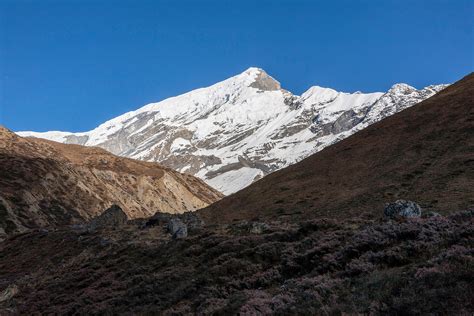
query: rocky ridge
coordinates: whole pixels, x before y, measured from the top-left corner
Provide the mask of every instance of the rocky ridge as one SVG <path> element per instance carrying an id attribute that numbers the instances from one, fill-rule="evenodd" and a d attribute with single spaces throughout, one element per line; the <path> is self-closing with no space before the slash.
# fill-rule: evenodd
<path id="1" fill-rule="evenodd" d="M 447 85 L 434 85 L 418 90 L 406 84 L 397 84 L 385 93 L 346 93 L 316 86 L 312 87 L 299 96 L 281 88 L 281 84 L 260 68 L 249 68 L 245 72 L 206 88 L 199 89 L 155 103 L 149 104 L 135 111 L 131 111 L 104 123 L 91 131 L 82 133 L 54 132 L 37 133 L 33 132 L 19 132 L 23 136 L 35 136 L 61 142 L 101 147 L 117 155 L 148 161 L 158 162 L 175 170 L 197 176 L 224 194 L 236 192 L 266 175 L 295 163 L 326 147 L 347 137 L 382 119 L 409 107 L 435 94 Z"/>

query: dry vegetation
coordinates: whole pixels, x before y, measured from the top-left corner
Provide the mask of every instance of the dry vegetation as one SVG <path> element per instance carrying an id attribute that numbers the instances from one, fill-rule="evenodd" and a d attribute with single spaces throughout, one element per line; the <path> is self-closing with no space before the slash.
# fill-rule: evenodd
<path id="1" fill-rule="evenodd" d="M 282 222 L 270 222 L 260 234 L 251 233 L 251 228 L 260 223 L 245 222 L 209 227 L 191 233 L 189 239 L 173 240 L 158 227 L 142 229 L 137 221 L 122 229 L 92 232 L 79 228 L 65 228 L 54 231 L 38 231 L 13 237 L 1 245 L 0 272 L 0 292 L 13 284 L 19 290 L 15 296 L 1 305 L 1 311 L 25 314 L 128 314 L 132 313 L 183 314 L 330 314 L 353 313 L 392 314 L 426 314 L 442 312 L 446 314 L 466 314 L 473 311 L 474 279 L 474 241 L 473 210 L 444 217 L 440 216 L 396 222 L 352 220 L 340 221 L 324 219 L 308 221 L 292 225 Z"/>

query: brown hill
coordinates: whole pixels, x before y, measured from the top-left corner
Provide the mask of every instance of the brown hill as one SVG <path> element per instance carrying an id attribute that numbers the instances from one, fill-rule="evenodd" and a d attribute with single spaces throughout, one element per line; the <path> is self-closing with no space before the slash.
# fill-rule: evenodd
<path id="1" fill-rule="evenodd" d="M 474 74 L 470 74 L 431 98 L 367 128 L 348 138 L 296 164 L 268 176 L 241 191 L 227 197 L 199 212 L 203 217 L 220 222 L 226 222 L 238 219 L 267 218 L 287 218 L 293 220 L 311 217 L 328 217 L 341 218 L 351 216 L 375 217 L 380 215 L 384 203 L 398 199 L 410 199 L 418 202 L 424 210 L 445 213 L 466 208 L 474 205 Z"/>
<path id="2" fill-rule="evenodd" d="M 118 157 L 100 148 L 67 145 L 41 139 L 20 137 L 0 126 L 0 236 L 33 227 L 65 224 L 83 221 L 97 215 L 112 204 L 120 204 L 130 218 L 147 217 L 158 211 L 173 213 L 178 213 L 204 207 L 221 198 L 221 194 L 193 176 L 182 174 L 157 164 Z"/>

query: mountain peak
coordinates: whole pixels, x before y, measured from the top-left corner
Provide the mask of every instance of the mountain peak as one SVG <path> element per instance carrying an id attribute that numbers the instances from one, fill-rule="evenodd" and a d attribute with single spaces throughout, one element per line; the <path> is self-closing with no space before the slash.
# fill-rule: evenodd
<path id="1" fill-rule="evenodd" d="M 422 93 L 384 92 L 352 94 L 314 85 L 299 97 L 281 88 L 280 83 L 260 68 L 252 67 L 240 73 L 210 86 L 193 90 L 184 94 L 146 105 L 134 111 L 125 113 L 100 125 L 91 131 L 78 133 L 56 132 L 37 133 L 29 132 L 17 133 L 23 136 L 40 137 L 60 142 L 102 147 L 115 154 L 141 160 L 161 162 L 172 169 L 198 176 L 217 189 L 229 194 L 239 190 L 265 175 L 300 160 L 365 127 L 427 98 L 440 89 L 428 89 Z M 394 85 L 395 90 L 410 89 L 407 85 Z"/>
<path id="2" fill-rule="evenodd" d="M 396 83 L 398 84 L 394 84 L 389 90 L 388 93 L 405 94 L 409 94 L 416 90 L 415 88 L 407 84 L 403 83 Z"/>
<path id="3" fill-rule="evenodd" d="M 281 88 L 280 82 L 279 82 L 272 77 L 267 74 L 263 69 L 255 67 L 250 67 L 243 73 L 252 77 L 253 82 L 248 86 L 264 91 L 271 91 L 280 90 Z"/>
<path id="4" fill-rule="evenodd" d="M 257 74 L 262 72 L 266 73 L 265 72 L 262 68 L 256 67 L 249 67 L 248 69 L 244 71 L 244 73 L 251 74 Z"/>
<path id="5" fill-rule="evenodd" d="M 468 156 L 473 154 L 468 148 L 472 138 L 468 125 L 472 128 L 472 122 L 466 119 L 466 113 L 472 110 L 472 96 L 474 92 L 474 75 L 461 80 L 443 92 L 431 97 L 435 93 L 424 93 L 418 98 L 402 95 L 380 104 L 364 102 L 365 106 L 360 108 L 338 106 L 342 98 L 337 98 L 332 105 L 327 105 L 310 118 L 316 125 L 312 137 L 317 139 L 311 146 L 324 141 L 324 137 L 339 138 L 346 127 L 359 132 L 305 159 L 301 159 L 290 167 L 268 175 L 248 187 L 217 202 L 199 212 L 204 220 L 212 218 L 225 222 L 278 217 L 278 212 L 291 210 L 295 220 L 307 219 L 311 216 L 342 218 L 362 215 L 366 218 L 378 218 L 380 205 L 395 192 L 409 199 L 416 199 L 425 204 L 430 211 L 445 212 L 468 208 L 474 192 L 473 167 L 458 173 L 452 172 L 462 159 L 469 163 Z M 338 111 L 334 117 L 326 120 L 320 119 L 329 106 Z M 407 175 L 416 175 L 416 181 L 406 181 Z M 453 183 L 467 184 L 461 191 Z M 394 88 L 411 88 L 407 85 L 398 85 Z M 430 202 L 443 195 L 437 204 Z M 301 134 L 296 134 L 294 140 L 301 140 Z M 409 111 L 399 111 L 412 105 Z M 373 113 L 378 118 L 370 121 Z M 387 176 L 392 180 L 388 186 Z M 371 126 L 365 125 L 381 121 Z M 291 142 L 286 139 L 285 146 Z"/>
<path id="6" fill-rule="evenodd" d="M 339 93 L 339 92 L 335 90 L 330 88 L 326 88 L 318 86 L 312 86 L 305 92 L 301 95 L 301 97 L 302 101 L 307 102 L 311 104 L 321 103 L 328 102 L 336 97 Z"/>

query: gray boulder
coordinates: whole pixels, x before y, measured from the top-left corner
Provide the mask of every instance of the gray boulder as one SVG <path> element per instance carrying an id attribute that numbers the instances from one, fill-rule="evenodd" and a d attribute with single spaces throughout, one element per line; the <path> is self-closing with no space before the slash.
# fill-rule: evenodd
<path id="1" fill-rule="evenodd" d="M 261 234 L 268 230 L 270 226 L 265 223 L 259 222 L 252 222 L 250 226 L 249 232 L 253 234 Z"/>
<path id="2" fill-rule="evenodd" d="M 181 219 L 186 225 L 188 229 L 193 231 L 201 229 L 204 225 L 204 221 L 198 216 L 193 212 L 186 212 L 178 215 L 179 219 Z"/>
<path id="3" fill-rule="evenodd" d="M 416 203 L 412 201 L 402 200 L 397 200 L 396 202 L 390 203 L 385 204 L 384 211 L 384 216 L 389 219 L 412 218 L 417 218 L 421 216 L 421 212 L 422 210 L 420 206 Z"/>
<path id="4" fill-rule="evenodd" d="M 13 298 L 19 291 L 18 286 L 14 284 L 10 284 L 3 292 L 0 292 L 0 303 L 3 302 L 5 302 Z"/>
<path id="5" fill-rule="evenodd" d="M 157 212 L 145 222 L 142 226 L 143 229 L 155 227 L 163 227 L 172 234 L 174 234 L 174 229 L 169 229 L 182 224 L 187 227 L 186 228 L 186 232 L 192 233 L 201 229 L 205 225 L 201 218 L 192 212 L 186 212 L 182 214 L 172 214 Z M 181 224 L 176 224 L 180 222 Z M 173 221 L 173 223 L 170 222 Z"/>
<path id="6" fill-rule="evenodd" d="M 168 225 L 169 221 L 173 218 L 172 214 L 157 212 L 145 222 L 142 228 L 149 228 L 157 226 L 160 227 L 168 227 Z"/>
<path id="7" fill-rule="evenodd" d="M 99 228 L 112 227 L 116 227 L 121 226 L 127 223 L 128 219 L 127 215 L 123 211 L 118 205 L 113 205 L 98 216 L 91 220 L 89 224 L 89 229 L 94 230 Z"/>
<path id="8" fill-rule="evenodd" d="M 177 239 L 184 238 L 188 236 L 187 226 L 184 222 L 177 218 L 172 218 L 168 223 L 168 232 L 172 235 L 173 239 Z"/>

